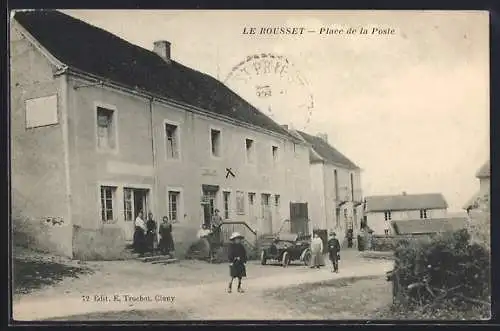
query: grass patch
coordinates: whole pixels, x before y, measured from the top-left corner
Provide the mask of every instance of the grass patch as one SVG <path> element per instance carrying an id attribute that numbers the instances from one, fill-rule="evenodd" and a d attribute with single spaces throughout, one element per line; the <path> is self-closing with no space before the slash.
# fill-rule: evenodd
<path id="1" fill-rule="evenodd" d="M 487 320 L 491 318 L 491 312 L 489 307 L 469 305 L 462 305 L 460 306 L 455 303 L 450 303 L 445 301 L 437 305 L 415 307 L 410 310 L 408 306 L 404 305 L 395 304 L 380 312 L 377 318 L 381 319 L 404 320 L 441 320 L 445 321 L 458 320 Z"/>
<path id="2" fill-rule="evenodd" d="M 55 262 L 39 260 L 30 260 L 15 258 L 13 261 L 13 285 L 15 294 L 26 294 L 43 287 L 55 284 L 68 277 L 77 278 L 82 274 L 88 274 L 93 272 L 90 269 L 81 267 L 75 267 Z"/>
<path id="3" fill-rule="evenodd" d="M 50 321 L 123 321 L 139 321 L 143 320 L 154 321 L 164 321 L 185 320 L 189 319 L 189 311 L 179 312 L 181 311 L 162 309 L 156 309 L 154 310 L 136 310 L 122 311 L 100 312 L 78 315 L 74 315 L 50 319 Z"/>
<path id="4" fill-rule="evenodd" d="M 319 319 L 342 320 L 348 319 L 353 320 L 371 320 L 382 311 L 386 310 L 392 302 L 391 289 L 390 283 L 386 281 L 385 277 L 379 276 L 368 276 L 364 277 L 354 277 L 321 282 L 280 289 L 276 291 L 268 291 L 266 294 L 271 296 L 276 299 L 284 302 L 288 309 L 295 311 L 299 314 L 305 311 L 316 316 Z"/>

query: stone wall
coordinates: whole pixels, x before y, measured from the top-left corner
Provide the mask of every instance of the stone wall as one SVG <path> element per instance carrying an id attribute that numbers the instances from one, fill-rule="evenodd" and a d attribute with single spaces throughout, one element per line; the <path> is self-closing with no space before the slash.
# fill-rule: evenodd
<path id="1" fill-rule="evenodd" d="M 128 244 L 125 239 L 124 230 L 120 227 L 104 227 L 97 229 L 85 229 L 78 226 L 73 226 L 73 258 L 81 260 L 118 260 L 127 259 L 132 257 L 132 252 L 126 248 Z"/>
<path id="2" fill-rule="evenodd" d="M 12 225 L 13 237 L 13 245 L 20 246 L 38 251 L 45 252 L 68 257 L 72 257 L 72 228 L 70 224 L 65 223 L 62 218 L 47 217 L 43 218 L 36 218 L 21 217 L 13 219 Z"/>

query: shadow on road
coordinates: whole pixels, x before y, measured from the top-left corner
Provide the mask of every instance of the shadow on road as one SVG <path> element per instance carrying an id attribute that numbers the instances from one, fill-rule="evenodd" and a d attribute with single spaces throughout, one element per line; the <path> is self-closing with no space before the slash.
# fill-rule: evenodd
<path id="1" fill-rule="evenodd" d="M 86 274 L 92 274 L 91 270 L 87 268 L 70 266 L 54 262 L 44 261 L 34 261 L 15 258 L 13 262 L 13 271 L 14 273 L 12 282 L 15 294 L 25 294 L 37 289 L 47 286 L 55 284 L 61 281 L 66 277 L 77 278 L 81 275 Z"/>

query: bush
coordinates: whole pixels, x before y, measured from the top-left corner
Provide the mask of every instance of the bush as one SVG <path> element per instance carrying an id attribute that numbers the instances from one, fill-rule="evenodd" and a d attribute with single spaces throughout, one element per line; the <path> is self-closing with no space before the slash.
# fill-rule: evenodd
<path id="1" fill-rule="evenodd" d="M 471 241 L 483 246 L 485 248 L 489 250 L 490 248 L 490 203 L 489 194 L 484 194 L 483 196 L 479 197 L 475 203 L 474 209 L 469 212 L 470 217 L 469 222 L 468 230 L 471 235 Z"/>
<path id="2" fill-rule="evenodd" d="M 393 272 L 393 294 L 395 301 L 410 310 L 418 310 L 418 307 L 426 307 L 427 311 L 435 309 L 443 309 L 443 302 L 446 309 L 469 310 L 476 306 L 489 306 L 490 300 L 490 252 L 482 245 L 470 241 L 470 236 L 467 230 L 461 230 L 451 233 L 440 234 L 432 238 L 408 239 L 400 240 L 395 251 L 395 268 Z"/>
<path id="3" fill-rule="evenodd" d="M 389 236 L 375 235 L 373 236 L 372 245 L 372 250 L 377 251 L 385 252 L 390 251 L 394 251 L 396 247 L 396 245 L 397 239 L 393 236 Z"/>

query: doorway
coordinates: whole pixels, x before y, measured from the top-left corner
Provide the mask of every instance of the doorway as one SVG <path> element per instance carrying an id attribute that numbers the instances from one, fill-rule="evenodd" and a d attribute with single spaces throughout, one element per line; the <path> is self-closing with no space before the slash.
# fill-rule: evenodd
<path id="1" fill-rule="evenodd" d="M 294 203 L 290 202 L 290 212 L 291 232 L 296 234 L 300 233 L 305 234 L 309 234 L 308 221 L 308 203 Z"/>
<path id="2" fill-rule="evenodd" d="M 140 211 L 143 211 L 143 217 L 145 218 L 150 210 L 149 205 L 149 197 L 150 191 L 149 189 L 135 188 L 130 188 L 124 187 L 124 212 L 125 228 L 124 228 L 126 240 L 133 240 L 133 236 L 135 228 L 134 221 Z"/>
<path id="3" fill-rule="evenodd" d="M 261 231 L 265 234 L 272 234 L 273 229 L 272 222 L 272 210 L 270 204 L 270 199 L 271 195 L 269 194 L 262 194 L 261 197 L 261 202 L 262 218 L 263 222 Z"/>
<path id="4" fill-rule="evenodd" d="M 209 227 L 211 223 L 211 219 L 213 215 L 217 205 L 217 193 L 220 187 L 216 185 L 207 185 L 203 184 L 202 187 L 202 193 L 203 197 L 202 200 L 203 214 L 204 216 L 203 223 Z"/>

